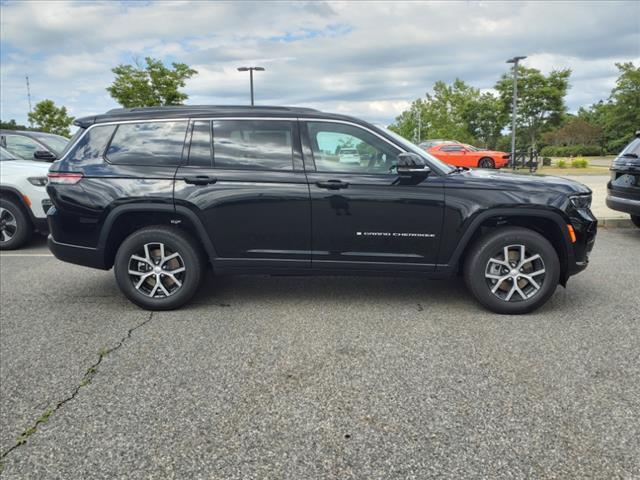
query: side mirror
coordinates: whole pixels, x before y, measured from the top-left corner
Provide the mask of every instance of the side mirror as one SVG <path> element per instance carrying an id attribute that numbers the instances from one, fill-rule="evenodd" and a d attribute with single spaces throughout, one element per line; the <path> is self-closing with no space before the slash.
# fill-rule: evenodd
<path id="1" fill-rule="evenodd" d="M 52 161 L 57 159 L 56 155 L 49 151 L 45 150 L 37 150 L 39 151 L 35 151 L 33 155 L 36 160 Z"/>
<path id="2" fill-rule="evenodd" d="M 397 172 L 401 177 L 420 177 L 424 178 L 428 176 L 431 170 L 422 157 L 414 153 L 408 152 L 410 153 L 402 153 L 398 155 Z"/>

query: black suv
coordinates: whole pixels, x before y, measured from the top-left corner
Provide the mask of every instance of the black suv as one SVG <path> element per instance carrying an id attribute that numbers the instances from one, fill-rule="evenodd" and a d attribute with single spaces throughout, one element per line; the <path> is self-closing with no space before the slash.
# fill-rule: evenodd
<path id="1" fill-rule="evenodd" d="M 613 162 L 610 169 L 611 173 L 611 178 L 607 185 L 608 191 L 608 195 L 606 201 L 607 206 L 612 209 L 630 214 L 632 222 L 640 229 L 640 130 L 636 132 L 636 136 L 623 150 L 620 154 Z"/>
<path id="2" fill-rule="evenodd" d="M 61 260 L 102 269 L 114 268 L 117 282 L 128 299 L 147 309 L 174 309 L 186 303 L 198 288 L 205 267 L 212 266 L 214 274 L 229 273 L 394 275 L 409 274 L 440 278 L 462 274 L 472 294 L 485 306 L 498 313 L 524 313 L 539 307 L 572 275 L 584 269 L 595 240 L 596 220 L 590 211 L 591 191 L 582 184 L 558 178 L 451 168 L 398 135 L 355 118 L 303 108 L 271 107 L 192 106 L 178 107 L 119 109 L 75 121 L 80 129 L 62 158 L 51 165 L 48 190 L 54 206 L 49 210 L 50 250 Z"/>

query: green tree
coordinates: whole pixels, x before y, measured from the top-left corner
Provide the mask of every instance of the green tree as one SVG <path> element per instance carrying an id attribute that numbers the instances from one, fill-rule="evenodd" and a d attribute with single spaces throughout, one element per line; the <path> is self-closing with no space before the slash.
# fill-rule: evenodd
<path id="1" fill-rule="evenodd" d="M 29 127 L 17 123 L 15 119 L 11 119 L 7 122 L 3 121 L 0 121 L 0 129 L 15 130 L 29 130 Z"/>
<path id="2" fill-rule="evenodd" d="M 561 126 L 556 129 L 542 135 L 542 139 L 544 143 L 557 146 L 586 145 L 598 145 L 603 131 L 601 127 L 590 122 L 583 118 L 569 115 Z"/>
<path id="3" fill-rule="evenodd" d="M 110 95 L 121 105 L 127 108 L 153 106 L 180 105 L 189 97 L 184 93 L 178 90 L 185 86 L 185 81 L 198 72 L 182 63 L 172 63 L 172 68 L 167 68 L 161 61 L 149 57 L 145 58 L 146 65 L 119 65 L 111 70 L 116 76 L 112 84 L 107 89 Z"/>
<path id="4" fill-rule="evenodd" d="M 35 125 L 41 131 L 69 137 L 70 133 L 69 128 L 75 117 L 68 116 L 66 106 L 56 107 L 54 101 L 46 99 L 36 104 L 32 112 L 28 114 L 29 121 Z"/>
<path id="5" fill-rule="evenodd" d="M 463 114 L 467 130 L 474 139 L 477 145 L 487 148 L 495 149 L 501 136 L 501 132 L 508 120 L 508 116 L 504 112 L 500 99 L 488 92 L 475 96 L 466 104 Z"/>
<path id="6" fill-rule="evenodd" d="M 516 124 L 518 131 L 523 133 L 528 143 L 535 147 L 540 135 L 556 126 L 560 125 L 566 112 L 566 106 L 564 100 L 569 87 L 570 69 L 556 70 L 551 72 L 546 76 L 536 69 L 518 66 L 518 115 Z M 513 71 L 503 75 L 495 87 L 500 97 L 504 114 L 510 115 L 512 102 L 513 88 Z"/>

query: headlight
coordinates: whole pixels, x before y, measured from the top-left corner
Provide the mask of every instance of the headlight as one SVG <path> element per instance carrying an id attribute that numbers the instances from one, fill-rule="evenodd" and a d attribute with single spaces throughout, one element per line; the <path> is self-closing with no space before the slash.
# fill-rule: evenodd
<path id="1" fill-rule="evenodd" d="M 27 179 L 32 185 L 37 186 L 46 186 L 48 182 L 48 178 L 46 176 L 44 177 L 28 177 Z"/>
<path id="2" fill-rule="evenodd" d="M 592 195 L 578 195 L 570 197 L 570 200 L 573 206 L 577 209 L 586 209 L 590 208 L 592 200 Z"/>

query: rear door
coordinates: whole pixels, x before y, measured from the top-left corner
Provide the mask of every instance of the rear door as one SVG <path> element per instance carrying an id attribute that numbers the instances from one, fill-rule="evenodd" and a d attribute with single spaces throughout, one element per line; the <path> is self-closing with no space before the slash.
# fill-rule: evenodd
<path id="1" fill-rule="evenodd" d="M 219 119 L 211 120 L 194 120 L 191 125 L 191 139 L 187 165 L 179 168 L 176 174 L 174 198 L 177 206 L 186 206 L 199 216 L 209 235 L 217 254 L 217 267 L 284 269 L 310 268 L 311 256 L 309 189 L 303 167 L 297 121 L 293 119 Z"/>

